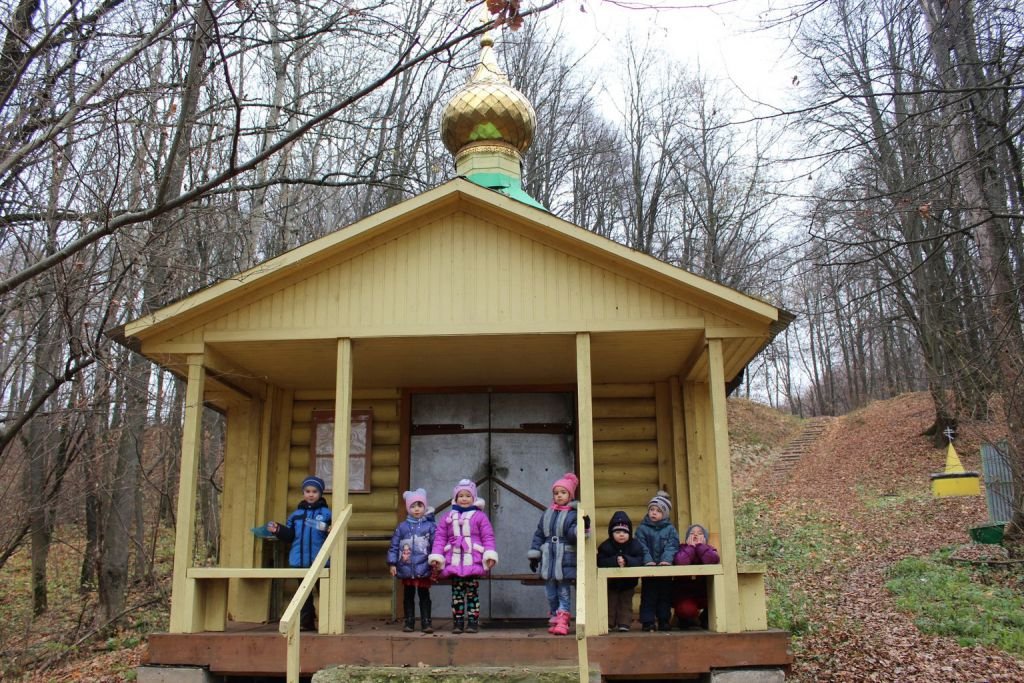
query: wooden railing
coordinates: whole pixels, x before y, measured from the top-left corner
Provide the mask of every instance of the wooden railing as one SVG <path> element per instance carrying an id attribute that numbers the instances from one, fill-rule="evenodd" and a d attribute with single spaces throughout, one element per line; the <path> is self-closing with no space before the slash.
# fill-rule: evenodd
<path id="1" fill-rule="evenodd" d="M 352 513 L 352 507 L 349 503 L 339 515 L 334 516 L 330 533 L 310 567 L 306 571 L 303 579 L 284 612 L 279 624 L 279 632 L 287 638 L 287 683 L 299 683 L 300 665 L 300 614 L 302 606 L 310 596 L 314 587 L 326 565 L 338 540 L 347 536 L 347 529 Z M 326 605 L 325 595 L 321 594 L 321 608 Z M 341 614 L 336 617 L 343 622 L 345 614 Z M 325 618 L 324 610 L 322 609 L 321 619 Z M 344 546 L 341 552 L 346 552 Z"/>
<path id="2" fill-rule="evenodd" d="M 724 575 L 724 567 L 720 564 L 713 565 L 670 565 L 612 568 L 599 567 L 597 571 L 598 579 L 597 586 L 599 615 L 594 615 L 595 635 L 608 634 L 607 594 L 608 590 L 607 585 L 608 579 L 656 577 L 663 578 L 686 576 L 708 576 L 713 581 Z M 739 630 L 759 630 L 767 627 L 764 617 L 764 588 L 763 575 L 767 568 L 760 564 L 739 564 L 736 569 L 740 586 L 739 607 L 741 613 L 736 616 L 736 623 Z M 709 606 L 709 616 L 712 630 L 716 630 L 717 622 L 715 612 L 717 607 L 712 600 Z M 713 592 L 709 588 L 709 595 Z"/>
<path id="3" fill-rule="evenodd" d="M 586 597 L 588 588 L 586 580 L 586 574 L 587 564 L 596 553 L 591 547 L 591 542 L 586 532 L 580 533 L 578 524 L 577 533 L 576 602 L 577 611 L 576 618 L 576 633 L 579 669 L 579 683 L 585 683 L 589 680 L 588 629 L 588 620 L 590 616 L 586 608 Z M 577 520 L 583 520 L 587 514 L 583 508 L 577 508 Z"/>

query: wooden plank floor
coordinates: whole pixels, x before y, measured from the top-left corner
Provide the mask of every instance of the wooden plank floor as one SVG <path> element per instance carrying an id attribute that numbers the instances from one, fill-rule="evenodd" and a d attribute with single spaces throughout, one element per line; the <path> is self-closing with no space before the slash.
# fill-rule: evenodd
<path id="1" fill-rule="evenodd" d="M 350 621 L 343 636 L 324 636 L 305 631 L 300 638 L 303 675 L 337 664 L 393 666 L 532 665 L 576 665 L 578 647 L 574 636 L 550 636 L 543 625 L 525 629 L 486 626 L 477 634 L 452 635 L 450 620 L 434 620 L 435 634 L 402 633 L 400 624 L 388 624 L 381 620 Z M 589 639 L 589 656 L 607 678 L 685 678 L 717 668 L 761 666 L 790 666 L 793 660 L 788 633 L 776 630 L 738 634 L 718 634 L 699 630 L 646 633 L 636 630 L 626 633 L 614 633 Z M 205 666 L 218 675 L 283 676 L 286 650 L 284 637 L 277 633 L 275 625 L 231 625 L 227 632 L 191 634 L 151 634 L 148 644 L 147 663 L 155 665 L 182 665 Z"/>

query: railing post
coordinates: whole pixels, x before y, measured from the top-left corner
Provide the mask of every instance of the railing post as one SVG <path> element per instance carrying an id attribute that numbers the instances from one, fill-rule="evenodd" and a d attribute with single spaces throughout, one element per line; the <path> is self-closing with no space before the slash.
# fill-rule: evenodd
<path id="1" fill-rule="evenodd" d="M 720 540 L 719 549 L 723 571 L 722 577 L 712 581 L 712 596 L 718 616 L 719 625 L 724 632 L 733 633 L 740 631 L 735 529 L 731 483 L 731 468 L 729 448 L 723 350 L 721 339 L 710 337 L 707 341 L 708 361 L 708 381 L 711 411 L 710 448 L 715 468 L 715 499 L 718 510 Z"/>
<path id="2" fill-rule="evenodd" d="M 301 670 L 300 667 L 300 646 L 299 623 L 296 621 L 289 625 L 286 635 L 287 648 L 286 653 L 286 683 L 299 683 Z"/>
<path id="3" fill-rule="evenodd" d="M 596 511 L 593 436 L 591 338 L 589 333 L 584 332 L 576 334 L 577 416 L 579 457 L 580 465 L 580 516 L 593 516 Z M 596 555 L 592 552 L 585 534 L 577 534 L 577 623 L 576 631 L 581 683 L 589 677 L 587 638 L 595 627 L 601 628 L 593 622 L 600 612 L 597 601 L 598 591 L 594 590 L 597 580 Z"/>
<path id="4" fill-rule="evenodd" d="M 335 409 L 332 505 L 338 510 L 348 507 L 349 475 L 349 458 L 352 402 L 352 339 L 340 338 L 337 342 L 337 360 L 335 394 Z M 338 552 L 332 554 L 332 570 L 328 579 L 329 587 L 326 598 L 321 595 L 321 606 L 326 605 L 326 609 L 321 611 L 327 615 L 327 620 L 321 619 L 320 633 L 344 634 L 346 601 L 345 580 L 347 572 L 347 533 L 340 540 Z"/>

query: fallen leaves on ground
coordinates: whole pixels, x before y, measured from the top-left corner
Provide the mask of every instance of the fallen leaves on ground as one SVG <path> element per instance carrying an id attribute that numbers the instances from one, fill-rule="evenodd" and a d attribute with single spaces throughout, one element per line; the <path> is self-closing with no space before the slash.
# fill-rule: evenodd
<path id="1" fill-rule="evenodd" d="M 910 616 L 898 610 L 885 585 L 887 569 L 903 558 L 927 556 L 940 549 L 958 546 L 963 559 L 990 559 L 999 550 L 977 550 L 968 537 L 969 528 L 988 522 L 984 496 L 935 499 L 930 494 L 930 474 L 943 470 L 946 451 L 932 447 L 922 434 L 935 416 L 927 394 L 914 394 L 876 403 L 836 420 L 775 491 L 766 488 L 767 477 L 750 493 L 767 501 L 772 515 L 792 514 L 794 510 L 812 510 L 837 530 L 833 551 L 842 562 L 831 564 L 848 568 L 841 576 L 824 571 L 793 577 L 810 596 L 812 631 L 794 641 L 795 663 L 787 680 L 853 682 L 1024 681 L 1024 661 L 994 648 L 961 646 L 952 638 L 921 634 Z M 956 447 L 966 470 L 981 471 L 979 444 L 1000 431 L 990 423 L 963 426 Z M 862 541 L 850 545 L 837 541 L 851 533 Z"/>

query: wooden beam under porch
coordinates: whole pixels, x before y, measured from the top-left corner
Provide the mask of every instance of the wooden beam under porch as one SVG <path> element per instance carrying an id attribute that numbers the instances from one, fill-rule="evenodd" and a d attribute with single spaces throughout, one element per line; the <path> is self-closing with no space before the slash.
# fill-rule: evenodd
<path id="1" fill-rule="evenodd" d="M 547 635 L 543 627 L 523 628 L 484 627 L 478 634 L 451 635 L 449 619 L 434 619 L 435 634 L 403 633 L 397 625 L 375 619 L 348 621 L 344 635 L 303 634 L 301 640 L 301 673 L 305 676 L 332 665 L 399 666 L 448 666 L 575 665 L 577 656 L 576 638 Z M 777 630 L 724 634 L 698 630 L 645 633 L 637 629 L 627 633 L 616 633 L 588 638 L 590 665 L 599 667 L 605 679 L 685 679 L 715 669 L 754 667 L 789 667 L 793 661 L 788 632 Z M 145 663 L 151 665 L 204 666 L 219 676 L 284 676 L 286 642 L 273 625 L 232 624 L 225 633 L 151 634 Z"/>

